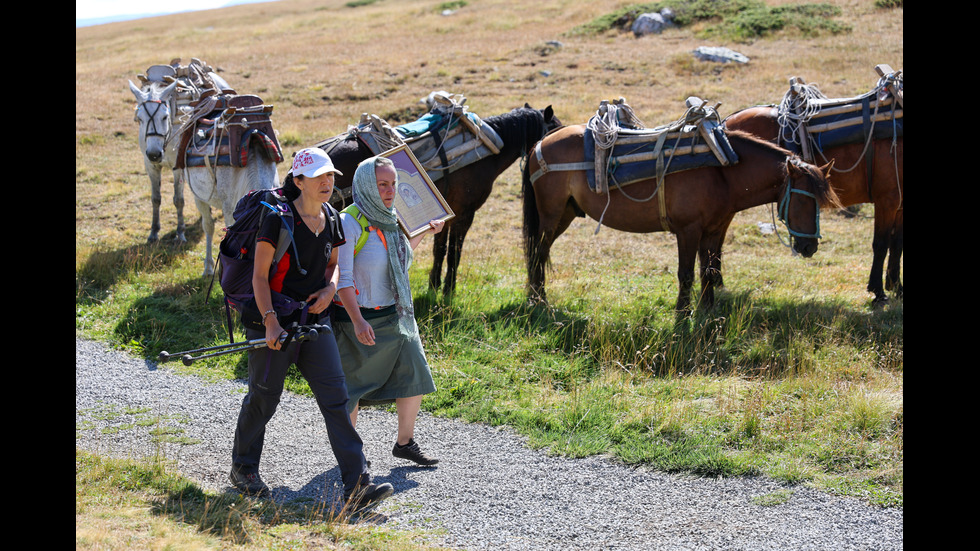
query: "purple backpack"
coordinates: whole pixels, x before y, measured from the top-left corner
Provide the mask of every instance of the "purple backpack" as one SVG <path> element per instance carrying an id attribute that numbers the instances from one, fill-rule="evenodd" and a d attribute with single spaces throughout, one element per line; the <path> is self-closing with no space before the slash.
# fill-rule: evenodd
<path id="1" fill-rule="evenodd" d="M 256 237 L 266 216 L 271 215 L 279 216 L 282 221 L 280 233 L 270 273 L 274 273 L 278 264 L 292 243 L 294 260 L 300 273 L 305 273 L 299 263 L 292 237 L 294 222 L 293 214 L 286 200 L 282 188 L 253 190 L 240 199 L 233 212 L 235 223 L 227 229 L 219 245 L 216 273 L 224 295 L 230 342 L 234 342 L 231 314 L 232 309 L 242 314 L 242 322 L 261 320 L 254 301 L 252 282 Z M 288 315 L 306 306 L 305 302 L 297 301 L 272 290 L 273 307 L 280 316 Z"/>

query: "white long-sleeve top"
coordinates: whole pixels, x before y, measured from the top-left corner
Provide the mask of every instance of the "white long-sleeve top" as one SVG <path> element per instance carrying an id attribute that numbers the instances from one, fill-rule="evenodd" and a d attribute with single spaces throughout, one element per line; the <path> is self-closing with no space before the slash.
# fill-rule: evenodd
<path id="1" fill-rule="evenodd" d="M 362 232 L 361 227 L 355 218 L 345 213 L 340 213 L 346 242 L 338 249 L 340 277 L 338 288 L 355 287 L 359 307 L 372 309 L 390 306 L 395 303 L 388 263 L 388 253 L 377 231 L 371 231 L 366 243 L 354 258 L 355 245 Z"/>

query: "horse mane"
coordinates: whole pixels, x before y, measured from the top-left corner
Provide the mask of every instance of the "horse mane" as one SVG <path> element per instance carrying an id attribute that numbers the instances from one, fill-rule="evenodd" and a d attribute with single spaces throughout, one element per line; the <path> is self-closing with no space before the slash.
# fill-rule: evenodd
<path id="1" fill-rule="evenodd" d="M 544 132 L 545 128 L 544 117 L 541 112 L 535 109 L 526 107 L 520 107 L 499 115 L 489 116 L 483 120 L 494 129 L 500 137 L 506 147 L 516 144 L 520 147 L 519 151 L 524 152 L 527 148 L 528 136 L 535 136 L 532 141 L 536 141 Z"/>
<path id="2" fill-rule="evenodd" d="M 738 130 L 726 129 L 725 133 L 730 140 L 747 142 L 771 155 L 776 158 L 784 159 L 788 158 L 797 161 L 796 165 L 805 172 L 814 183 L 814 191 L 818 203 L 821 207 L 838 208 L 843 208 L 839 198 L 829 182 L 829 176 L 824 174 L 821 168 L 805 161 L 794 153 L 748 132 Z"/>

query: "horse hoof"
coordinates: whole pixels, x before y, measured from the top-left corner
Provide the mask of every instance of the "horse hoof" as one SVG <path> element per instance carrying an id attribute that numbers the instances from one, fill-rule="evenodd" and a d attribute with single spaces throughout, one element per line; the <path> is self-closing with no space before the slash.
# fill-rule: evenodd
<path id="1" fill-rule="evenodd" d="M 159 238 L 157 234 L 151 234 L 151 235 L 147 237 L 147 243 L 151 243 L 149 244 L 155 243 L 159 241 Z"/>
<path id="2" fill-rule="evenodd" d="M 889 301 L 888 297 L 884 296 L 880 296 L 873 299 L 872 304 L 872 309 L 882 309 L 887 305 Z"/>

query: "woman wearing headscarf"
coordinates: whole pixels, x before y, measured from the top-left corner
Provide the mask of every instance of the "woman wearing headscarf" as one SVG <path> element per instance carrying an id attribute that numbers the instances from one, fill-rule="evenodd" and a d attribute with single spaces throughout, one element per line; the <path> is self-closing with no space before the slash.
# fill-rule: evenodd
<path id="1" fill-rule="evenodd" d="M 350 399 L 347 407 L 352 423 L 356 426 L 359 404 L 396 403 L 398 426 L 393 455 L 425 466 L 434 465 L 439 461 L 424 454 L 414 439 L 415 424 L 423 395 L 436 390 L 418 333 L 408 275 L 413 250 L 426 235 L 441 232 L 445 221 L 432 220 L 428 231 L 409 239 L 401 232 L 393 204 L 397 190 L 397 173 L 391 160 L 384 157 L 373 157 L 360 163 L 353 178 L 352 195 L 358 214 L 340 214 L 347 242 L 339 248 L 340 278 L 337 295 L 344 308 L 336 310 L 334 327 Z M 355 251 L 355 245 L 364 230 L 368 236 L 362 247 Z"/>
<path id="2" fill-rule="evenodd" d="M 333 191 L 335 169 L 330 158 L 319 147 L 298 151 L 283 187 L 295 224 L 292 234 L 293 245 L 272 270 L 272 266 L 282 220 L 279 216 L 266 216 L 257 234 L 252 281 L 255 303 L 241 319 L 249 339 L 265 339 L 267 346 L 248 351 L 248 392 L 243 400 L 233 440 L 231 482 L 240 492 L 251 495 L 266 495 L 270 491 L 258 474 L 266 427 L 280 401 L 287 369 L 294 362 L 310 386 L 326 424 L 328 439 L 341 472 L 346 500 L 354 509 L 369 506 L 391 495 L 394 488 L 389 484 L 372 484 L 363 452 L 363 443 L 349 419 L 345 381 L 335 340 L 331 331 L 310 341 L 292 342 L 283 348 L 284 327 L 295 322 L 329 324 L 332 301 L 339 275 L 337 270 L 338 248 L 345 240 L 337 211 L 327 203 Z M 273 308 L 272 292 L 307 303 L 306 309 L 288 315 Z"/>

